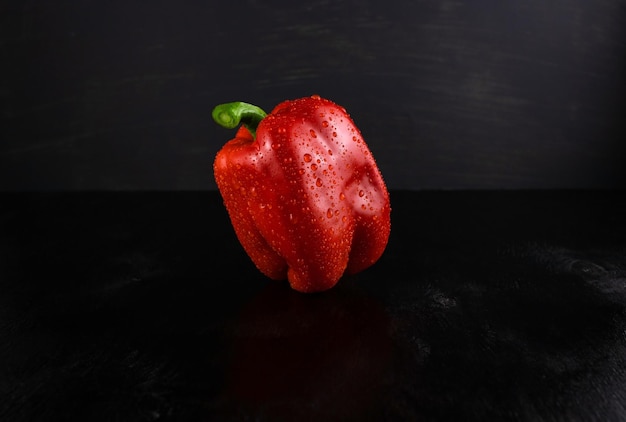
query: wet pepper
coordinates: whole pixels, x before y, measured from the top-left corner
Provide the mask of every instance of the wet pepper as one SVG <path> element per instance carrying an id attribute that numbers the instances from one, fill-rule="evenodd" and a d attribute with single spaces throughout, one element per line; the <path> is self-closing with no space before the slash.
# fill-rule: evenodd
<path id="1" fill-rule="evenodd" d="M 239 128 L 235 137 L 218 152 L 214 164 L 214 176 L 236 234 L 241 244 L 258 269 L 270 279 L 287 279 L 293 289 L 302 292 L 317 292 L 332 288 L 345 273 L 352 274 L 368 268 L 378 260 L 385 250 L 390 232 L 390 203 L 388 191 L 375 161 L 360 132 L 344 108 L 318 95 L 282 102 L 268 115 L 256 106 L 240 102 L 219 105 L 212 111 L 214 121 L 227 128 Z"/>

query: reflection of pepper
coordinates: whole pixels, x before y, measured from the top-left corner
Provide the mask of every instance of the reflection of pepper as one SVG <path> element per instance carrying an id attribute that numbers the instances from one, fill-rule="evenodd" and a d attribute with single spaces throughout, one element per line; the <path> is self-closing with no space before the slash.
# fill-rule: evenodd
<path id="1" fill-rule="evenodd" d="M 261 411 L 265 419 L 272 421 L 306 420 L 334 421 L 385 420 L 379 412 L 390 409 L 381 408 L 379 398 L 385 393 L 388 371 L 392 369 L 392 341 L 389 335 L 390 319 L 380 303 L 348 285 L 329 291 L 323 295 L 302 295 L 274 284 L 267 284 L 252 300 L 241 307 L 227 335 L 229 354 L 224 369 L 224 389 L 221 395 L 227 410 L 232 405 L 245 414 L 256 414 Z"/>
<path id="2" fill-rule="evenodd" d="M 344 273 L 356 273 L 374 264 L 381 256 L 387 244 L 390 231 L 390 205 L 388 192 L 372 155 L 345 109 L 328 100 L 313 96 L 280 103 L 268 116 L 256 106 L 239 102 L 218 105 L 212 115 L 218 124 L 232 129 L 242 123 L 235 138 L 227 143 L 217 155 L 214 165 L 215 178 L 239 241 L 260 271 L 271 279 L 287 279 L 293 289 L 304 292 L 322 291 L 333 287 Z"/>

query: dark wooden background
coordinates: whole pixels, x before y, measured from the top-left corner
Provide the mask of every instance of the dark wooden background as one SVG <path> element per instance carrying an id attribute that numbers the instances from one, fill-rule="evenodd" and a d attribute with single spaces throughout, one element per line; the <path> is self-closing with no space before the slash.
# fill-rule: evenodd
<path id="1" fill-rule="evenodd" d="M 488 0 L 442 1 L 396 0 L 226 1 L 32 1 L 4 0 L 0 6 L 0 190 L 38 190 L 215 189 L 211 167 L 214 154 L 233 134 L 214 125 L 209 112 L 216 103 L 237 100 L 252 102 L 268 110 L 282 100 L 319 93 L 347 108 L 368 142 L 391 189 L 625 188 L 626 125 L 623 118 L 626 102 L 626 4 L 623 0 L 513 1 Z"/>

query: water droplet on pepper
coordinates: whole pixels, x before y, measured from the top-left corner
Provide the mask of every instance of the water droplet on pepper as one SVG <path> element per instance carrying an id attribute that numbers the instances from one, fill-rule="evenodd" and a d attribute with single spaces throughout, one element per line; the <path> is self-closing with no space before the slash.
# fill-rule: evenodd
<path id="1" fill-rule="evenodd" d="M 306 153 L 307 154 L 304 154 L 303 158 L 305 162 L 311 162 L 312 160 L 312 156 L 310 154 Z"/>

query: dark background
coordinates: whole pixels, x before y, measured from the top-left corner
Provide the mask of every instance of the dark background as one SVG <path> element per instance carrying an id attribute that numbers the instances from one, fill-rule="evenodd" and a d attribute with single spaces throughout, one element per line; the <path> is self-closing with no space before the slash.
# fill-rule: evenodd
<path id="1" fill-rule="evenodd" d="M 626 148 L 626 2 L 617 0 L 317 1 L 58 1 L 0 0 L 0 421 L 45 421 L 344 420 L 348 419 L 453 421 L 626 420 L 626 194 L 625 168 Z M 242 99 L 269 110 L 280 101 L 313 94 L 328 97 L 347 108 L 371 147 L 392 193 L 393 222 L 389 245 L 380 260 L 365 272 L 344 276 L 330 292 L 305 296 L 261 275 L 240 246 L 214 184 L 211 164 L 218 149 L 235 134 L 212 123 L 209 112 L 217 103 Z"/>
<path id="2" fill-rule="evenodd" d="M 624 167 L 626 126 L 622 117 L 626 103 L 625 72 L 626 2 L 618 0 L 598 1 L 416 1 L 412 0 L 294 1 L 106 1 L 0 1 L 0 190 L 215 190 L 211 167 L 216 151 L 234 134 L 215 126 L 209 114 L 216 103 L 239 100 L 255 103 L 268 111 L 281 100 L 318 94 L 346 107 L 367 140 L 391 189 L 626 188 Z"/>

